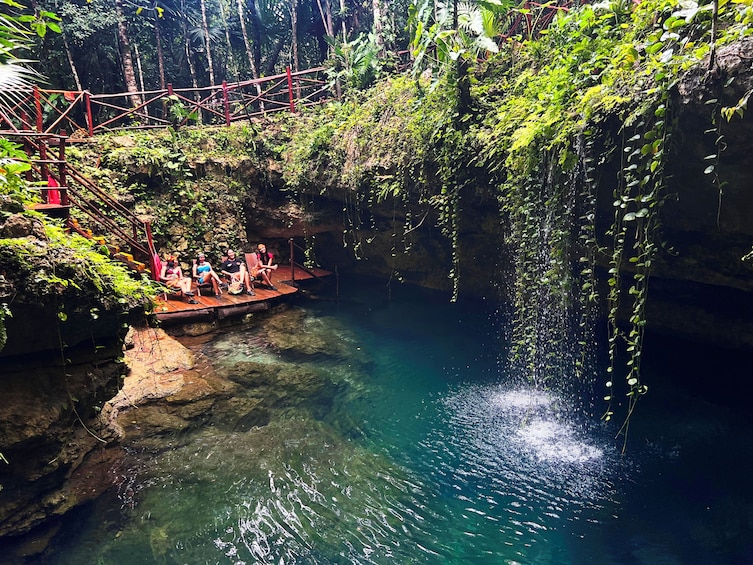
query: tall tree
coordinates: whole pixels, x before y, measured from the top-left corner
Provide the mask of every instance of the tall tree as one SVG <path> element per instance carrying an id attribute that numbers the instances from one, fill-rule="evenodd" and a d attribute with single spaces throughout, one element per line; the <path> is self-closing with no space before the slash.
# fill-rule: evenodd
<path id="1" fill-rule="evenodd" d="M 166 87 L 166 82 L 164 58 L 160 20 L 163 18 L 165 11 L 164 7 L 160 6 L 158 2 L 153 2 L 150 0 L 147 6 L 139 6 L 136 11 L 137 16 L 142 14 L 145 10 L 153 13 L 154 18 L 153 22 L 154 28 L 154 39 L 157 56 L 159 85 L 163 91 Z M 144 87 L 142 78 L 142 89 Z"/>
<path id="2" fill-rule="evenodd" d="M 331 38 L 335 38 L 334 24 L 331 7 L 329 0 L 316 0 L 324 29 L 326 34 Z M 330 45 L 330 53 L 332 49 Z"/>
<path id="3" fill-rule="evenodd" d="M 65 30 L 61 33 L 63 41 L 67 59 L 71 68 L 71 72 L 73 76 L 76 87 L 79 92 L 83 90 L 77 69 L 75 63 L 71 49 L 65 34 Z"/>
<path id="4" fill-rule="evenodd" d="M 166 88 L 166 78 L 164 56 L 162 45 L 161 25 L 160 21 L 163 17 L 164 10 L 159 7 L 156 7 L 154 24 L 155 28 L 155 39 L 158 64 L 158 69 L 160 89 L 165 90 Z"/>
<path id="5" fill-rule="evenodd" d="M 298 72 L 299 68 L 298 37 L 298 0 L 290 0 L 291 28 L 291 37 L 292 65 L 294 72 Z"/>
<path id="6" fill-rule="evenodd" d="M 117 21 L 117 35 L 121 53 L 124 80 L 129 96 L 132 107 L 140 106 L 141 100 L 138 91 L 138 86 L 136 80 L 136 74 L 134 68 L 125 16 L 123 8 L 123 0 L 115 0 L 115 10 Z"/>
<path id="7" fill-rule="evenodd" d="M 189 34 L 190 15 L 186 4 L 186 0 L 179 0 L 179 15 L 181 23 L 181 27 L 183 32 L 183 44 L 184 52 L 189 69 L 192 85 L 194 89 L 198 89 L 198 81 L 195 66 L 193 62 Z"/>
<path id="8" fill-rule="evenodd" d="M 212 55 L 211 50 L 211 46 L 210 27 L 209 29 L 205 0 L 200 0 L 202 20 L 203 38 L 205 43 L 205 47 L 208 66 L 210 84 L 217 84 L 216 80 Z"/>
<path id="9" fill-rule="evenodd" d="M 251 23 L 251 27 L 253 42 L 253 66 L 261 73 L 261 24 L 258 5 L 256 0 L 248 0 L 249 12 Z"/>
<path id="10" fill-rule="evenodd" d="M 246 25 L 243 7 L 243 0 L 237 0 L 237 10 L 239 19 L 245 48 L 253 78 L 258 79 L 259 78 L 256 61 L 252 52 Z"/>
<path id="11" fill-rule="evenodd" d="M 373 31 L 378 55 L 383 58 L 386 54 L 387 46 L 386 48 L 385 27 L 385 16 L 382 4 L 382 0 L 372 0 L 373 20 Z"/>
<path id="12" fill-rule="evenodd" d="M 235 78 L 236 82 L 239 80 L 238 67 L 235 61 L 230 35 L 228 19 L 227 19 L 223 5 L 223 0 L 218 0 L 218 4 L 225 35 L 227 47 L 228 65 L 228 69 Z"/>

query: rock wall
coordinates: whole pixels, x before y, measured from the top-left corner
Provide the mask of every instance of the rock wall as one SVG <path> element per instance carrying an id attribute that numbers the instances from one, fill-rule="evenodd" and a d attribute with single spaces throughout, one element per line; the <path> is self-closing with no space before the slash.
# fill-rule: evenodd
<path id="1" fill-rule="evenodd" d="M 83 464 L 116 437 L 100 422 L 99 413 L 105 403 L 118 392 L 125 372 L 120 339 L 114 338 L 95 349 L 90 345 L 68 348 L 65 353 L 67 358 L 64 365 L 60 350 L 29 355 L 4 358 L 1 381 L 3 401 L 0 405 L 0 429 L 2 433 L 2 452 L 8 463 L 0 463 L 0 537 L 25 533 L 46 523 L 50 517 L 63 515 L 74 506 L 95 497 L 99 492 L 77 489 L 69 480 Z"/>
<path id="2" fill-rule="evenodd" d="M 728 120 L 719 117 L 719 107 L 733 107 L 753 89 L 753 40 L 744 40 L 719 50 L 713 72 L 703 63 L 686 74 L 671 95 L 676 118 L 666 173 L 665 200 L 661 215 L 663 247 L 652 274 L 647 307 L 648 329 L 666 334 L 718 346 L 753 351 L 753 260 L 741 260 L 753 248 L 753 164 L 748 141 L 753 138 L 753 117 L 748 109 Z M 315 237 L 316 257 L 325 268 L 409 282 L 434 289 L 451 289 L 452 254 L 448 240 L 442 236 L 431 213 L 406 241 L 396 241 L 395 233 L 401 233 L 402 215 L 393 206 L 372 204 L 356 211 L 364 220 L 359 231 L 346 230 L 344 220 L 348 197 L 343 191 L 329 189 L 316 197 L 311 216 L 303 223 L 299 209 L 297 217 L 280 215 L 283 202 L 279 193 L 269 191 L 245 208 L 248 241 L 265 240 L 287 257 L 285 237 Z M 476 186 L 465 189 L 461 196 L 460 239 L 460 293 L 496 300 L 506 300 L 504 279 L 510 261 L 494 186 Z M 614 164 L 605 166 L 598 189 L 597 229 L 603 236 L 614 219 L 612 186 L 617 174 Z M 704 172 L 719 148 L 718 179 Z M 620 123 L 616 119 L 611 135 L 618 140 Z M 274 188 L 283 189 L 282 180 L 277 177 Z M 413 209 L 414 217 L 420 217 L 425 211 Z"/>

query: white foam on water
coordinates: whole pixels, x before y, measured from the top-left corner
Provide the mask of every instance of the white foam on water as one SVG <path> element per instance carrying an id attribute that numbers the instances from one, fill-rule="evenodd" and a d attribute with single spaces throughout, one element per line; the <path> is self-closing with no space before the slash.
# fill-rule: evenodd
<path id="1" fill-rule="evenodd" d="M 531 481 L 556 486 L 568 492 L 575 491 L 581 496 L 584 490 L 594 489 L 594 495 L 598 496 L 598 483 L 609 458 L 603 446 L 583 428 L 583 423 L 568 409 L 568 403 L 554 392 L 519 387 L 510 389 L 500 385 L 482 387 L 471 387 L 460 390 L 444 399 L 454 438 L 444 438 L 442 442 L 455 445 L 449 449 L 458 449 L 469 467 L 521 484 Z"/>
<path id="2" fill-rule="evenodd" d="M 505 409 L 517 409 L 542 407 L 551 405 L 553 400 L 551 395 L 545 392 L 520 389 L 502 392 L 498 392 L 492 395 L 490 402 L 493 406 Z"/>
<path id="3" fill-rule="evenodd" d="M 555 462 L 574 463 L 584 463 L 599 459 L 604 455 L 602 450 L 575 437 L 572 427 L 553 421 L 542 419 L 535 419 L 519 428 L 517 433 L 522 442 L 532 451 L 539 460 Z"/>

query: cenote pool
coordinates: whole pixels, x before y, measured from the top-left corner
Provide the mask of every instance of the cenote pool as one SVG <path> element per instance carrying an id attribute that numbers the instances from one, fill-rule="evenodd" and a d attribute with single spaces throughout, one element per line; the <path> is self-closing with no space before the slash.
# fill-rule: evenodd
<path id="1" fill-rule="evenodd" d="M 750 371 L 749 361 L 699 364 L 691 345 L 665 342 L 647 348 L 644 373 L 651 389 L 632 422 L 627 453 L 621 456 L 621 440 L 615 440 L 616 424 L 601 424 L 602 401 L 570 399 L 555 382 L 550 391 L 537 390 L 507 372 L 503 319 L 482 304 L 450 304 L 447 295 L 394 286 L 389 301 L 385 287 L 345 283 L 340 301 L 310 300 L 294 307 L 279 318 L 300 329 L 292 336 L 280 320 L 267 327 L 239 328 L 195 346 L 202 360 L 239 387 L 232 397 L 215 403 L 203 427 L 163 438 L 165 450 L 132 448 L 117 491 L 69 517 L 45 563 L 162 564 L 498 563 L 503 564 L 753 564 L 753 428 L 748 403 L 717 401 L 741 394 L 736 390 L 709 398 L 700 386 L 684 386 L 687 381 L 700 382 L 706 370 L 710 386 L 718 386 L 732 372 Z"/>

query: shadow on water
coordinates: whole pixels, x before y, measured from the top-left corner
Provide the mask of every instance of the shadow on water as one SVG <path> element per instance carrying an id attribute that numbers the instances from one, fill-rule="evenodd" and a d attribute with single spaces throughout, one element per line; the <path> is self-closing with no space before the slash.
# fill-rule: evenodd
<path id="1" fill-rule="evenodd" d="M 658 380 L 632 427 L 629 453 L 620 456 L 614 428 L 573 409 L 574 400 L 561 392 L 536 390 L 507 375 L 496 313 L 477 303 L 448 304 L 446 296 L 412 289 L 395 290 L 389 302 L 384 288 L 361 286 L 349 289 L 340 302 L 309 303 L 254 328 L 240 328 L 201 345 L 201 352 L 230 384 L 233 394 L 216 402 L 204 427 L 162 453 L 134 452 L 128 498 L 103 500 L 73 515 L 59 538 L 67 541 L 45 562 L 118 564 L 241 563 L 327 564 L 332 563 L 476 563 L 657 565 L 664 564 L 750 563 L 753 547 L 751 432 L 749 418 L 676 387 L 683 375 L 658 375 L 674 368 L 657 361 L 646 364 L 647 375 Z"/>

